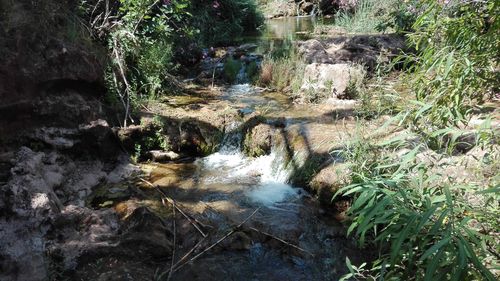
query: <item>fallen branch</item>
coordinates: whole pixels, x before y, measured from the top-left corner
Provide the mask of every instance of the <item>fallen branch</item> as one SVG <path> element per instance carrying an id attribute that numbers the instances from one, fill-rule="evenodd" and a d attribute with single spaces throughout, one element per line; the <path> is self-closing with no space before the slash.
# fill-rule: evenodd
<path id="1" fill-rule="evenodd" d="M 306 250 L 288 242 L 282 239 L 271 234 L 257 229 L 253 227 L 249 227 L 249 229 L 270 237 L 282 243 L 298 250 L 306 253 L 314 257 L 314 254 Z"/>
<path id="2" fill-rule="evenodd" d="M 205 253 L 207 252 L 219 244 L 237 231 L 241 228 L 243 224 L 244 224 L 257 213 L 260 209 L 260 207 L 253 211 L 251 215 L 250 215 L 238 225 L 235 227 L 225 235 L 218 240 L 214 243 L 192 258 L 188 261 L 179 266 L 172 271 L 175 272 L 187 264 L 194 261 Z"/>
<path id="3" fill-rule="evenodd" d="M 162 200 L 162 204 L 166 207 L 167 207 L 165 201 L 166 200 L 171 204 L 188 220 L 203 237 L 207 237 L 207 234 L 205 234 L 193 219 L 189 216 L 176 204 L 174 200 L 168 197 L 159 187 L 154 185 L 150 182 L 141 178 L 138 178 L 142 181 L 154 188 L 163 196 Z"/>
<path id="4" fill-rule="evenodd" d="M 173 237 L 173 247 L 171 264 L 169 273 L 167 279 L 167 281 L 171 280 L 172 270 L 174 266 L 175 255 L 176 243 L 176 221 L 175 223 L 176 216 L 175 209 L 175 204 L 176 203 L 172 202 L 173 208 L 172 207 L 173 219 L 173 232 L 174 230 Z"/>
<path id="5" fill-rule="evenodd" d="M 179 265 L 180 264 L 186 260 L 206 239 L 206 237 L 204 237 L 193 247 L 178 261 L 171 267 L 169 271 L 169 275 L 174 273 Z"/>

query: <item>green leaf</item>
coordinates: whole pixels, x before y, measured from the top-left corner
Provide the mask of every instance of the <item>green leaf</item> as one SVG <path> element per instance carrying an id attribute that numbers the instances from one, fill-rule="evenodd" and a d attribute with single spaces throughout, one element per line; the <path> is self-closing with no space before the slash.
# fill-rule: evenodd
<path id="1" fill-rule="evenodd" d="M 437 243 L 435 244 L 430 248 L 426 250 L 419 260 L 422 261 L 426 260 L 428 257 L 436 252 L 442 247 L 446 245 L 450 242 L 451 238 L 452 237 L 445 237 Z"/>

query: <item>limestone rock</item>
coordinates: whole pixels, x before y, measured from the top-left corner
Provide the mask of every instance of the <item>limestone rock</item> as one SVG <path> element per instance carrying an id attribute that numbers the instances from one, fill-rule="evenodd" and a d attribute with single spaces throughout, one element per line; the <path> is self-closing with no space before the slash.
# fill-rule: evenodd
<path id="1" fill-rule="evenodd" d="M 173 234 L 162 219 L 145 207 L 139 207 L 128 217 L 121 231 L 120 245 L 126 248 L 131 248 L 135 249 L 129 253 L 133 255 L 141 255 L 141 253 L 155 257 L 168 257 L 173 249 L 172 240 L 173 242 Z"/>
<path id="2" fill-rule="evenodd" d="M 306 66 L 304 73 L 304 77 L 303 84 L 301 88 L 302 91 L 313 91 L 326 93 L 326 96 L 331 97 L 341 97 L 345 94 L 346 90 L 350 84 L 356 84 L 360 82 L 359 80 L 364 79 L 364 74 L 362 69 L 358 67 L 355 67 L 349 64 L 323 64 L 313 63 Z"/>
<path id="3" fill-rule="evenodd" d="M 313 178 L 309 185 L 320 201 L 322 203 L 327 204 L 331 204 L 333 195 L 341 188 L 349 184 L 350 182 L 350 170 L 347 164 L 339 163 L 333 163 L 323 169 L 317 174 Z"/>
<path id="4" fill-rule="evenodd" d="M 150 159 L 156 162 L 163 162 L 175 160 L 179 159 L 180 155 L 172 151 L 165 151 L 157 150 L 153 150 L 148 152 L 148 157 L 150 157 Z"/>
<path id="5" fill-rule="evenodd" d="M 252 157 L 256 157 L 268 154 L 271 152 L 271 148 L 273 143 L 273 136 L 275 132 L 274 128 L 270 125 L 266 124 L 259 124 L 251 129 L 245 136 L 244 145 L 244 149 L 246 154 Z"/>
<path id="6" fill-rule="evenodd" d="M 306 63 L 310 64 L 313 63 L 332 63 L 333 61 L 329 56 L 323 44 L 319 40 L 315 39 L 304 41 L 298 43 L 298 51 L 303 57 Z"/>

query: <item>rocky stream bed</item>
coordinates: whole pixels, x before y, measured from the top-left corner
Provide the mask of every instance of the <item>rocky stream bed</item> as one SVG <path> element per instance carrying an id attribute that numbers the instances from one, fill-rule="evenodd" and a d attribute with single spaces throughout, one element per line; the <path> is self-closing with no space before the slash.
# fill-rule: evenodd
<path id="1" fill-rule="evenodd" d="M 41 74 L 52 63 L 39 59 L 40 71 L 29 74 L 25 80 L 6 83 L 6 89 L 13 89 L 24 83 L 20 96 L 13 98 L 6 94 L 7 102 L 0 106 L 1 119 L 0 186 L 0 280 L 213 280 L 337 280 L 345 271 L 346 256 L 357 263 L 371 258 L 370 250 L 357 248 L 341 223 L 346 202 L 341 200 L 331 206 L 330 201 L 335 191 L 345 183 L 346 169 L 332 151 L 351 135 L 357 125 L 352 113 L 357 102 L 340 98 L 352 74 L 349 63 L 360 62 L 369 65 L 382 50 L 395 50 L 399 39 L 388 36 L 373 38 L 358 36 L 327 40 L 313 39 L 297 44 L 308 64 L 305 75 L 316 82 L 302 85 L 324 91 L 328 78 L 324 74 L 334 77 L 335 92 L 322 105 L 296 104 L 287 95 L 246 84 L 189 87 L 189 95 L 171 96 L 164 100 L 143 105 L 136 124 L 125 128 L 116 127 L 118 118 L 102 103 L 99 59 L 93 58 L 58 72 Z M 282 30 L 311 31 L 311 26 L 301 21 L 284 21 L 294 27 L 281 28 L 275 22 L 267 36 L 239 47 L 225 50 L 221 56 L 245 57 L 243 65 L 259 60 L 270 45 L 281 44 L 288 33 L 280 34 Z M 216 49 L 200 66 L 200 74 L 193 80 L 210 80 L 223 62 Z M 55 58 L 82 58 L 80 47 L 65 49 L 64 55 L 56 45 L 53 51 Z M 160 137 L 168 143 L 168 150 L 161 150 L 155 141 Z M 377 128 L 383 120 L 373 120 L 371 127 Z M 24 118 L 10 118 L 13 110 Z M 130 160 L 131 155 L 136 155 L 136 163 Z"/>

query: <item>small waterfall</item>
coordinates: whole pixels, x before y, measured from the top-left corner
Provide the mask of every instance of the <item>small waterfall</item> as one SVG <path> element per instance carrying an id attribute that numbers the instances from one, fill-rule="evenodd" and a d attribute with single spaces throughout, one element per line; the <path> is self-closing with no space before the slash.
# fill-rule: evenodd
<path id="1" fill-rule="evenodd" d="M 236 83 L 239 84 L 243 84 L 248 83 L 249 80 L 246 68 L 246 64 L 244 63 L 242 63 L 238 73 L 236 77 Z"/>
<path id="2" fill-rule="evenodd" d="M 212 154 L 198 160 L 199 164 L 206 173 L 211 175 L 205 182 L 210 184 L 219 183 L 236 186 L 244 184 L 248 186 L 244 193 L 246 194 L 251 201 L 270 206 L 298 196 L 299 191 L 288 184 L 290 176 L 290 171 L 287 166 L 286 155 L 284 150 L 280 148 L 273 148 L 269 155 L 265 155 L 255 158 L 246 157 L 242 151 L 242 147 L 243 135 L 241 131 L 241 122 L 232 122 L 227 128 L 218 152 Z M 226 94 L 237 96 L 245 96 L 258 94 L 250 85 L 246 84 L 232 85 L 228 90 Z M 243 67 L 240 71 L 241 77 L 246 73 Z"/>
<path id="3" fill-rule="evenodd" d="M 242 132 L 238 129 L 241 124 L 240 122 L 233 122 L 228 126 L 227 131 L 223 138 L 219 151 L 220 154 L 237 154 L 241 152 Z"/>

